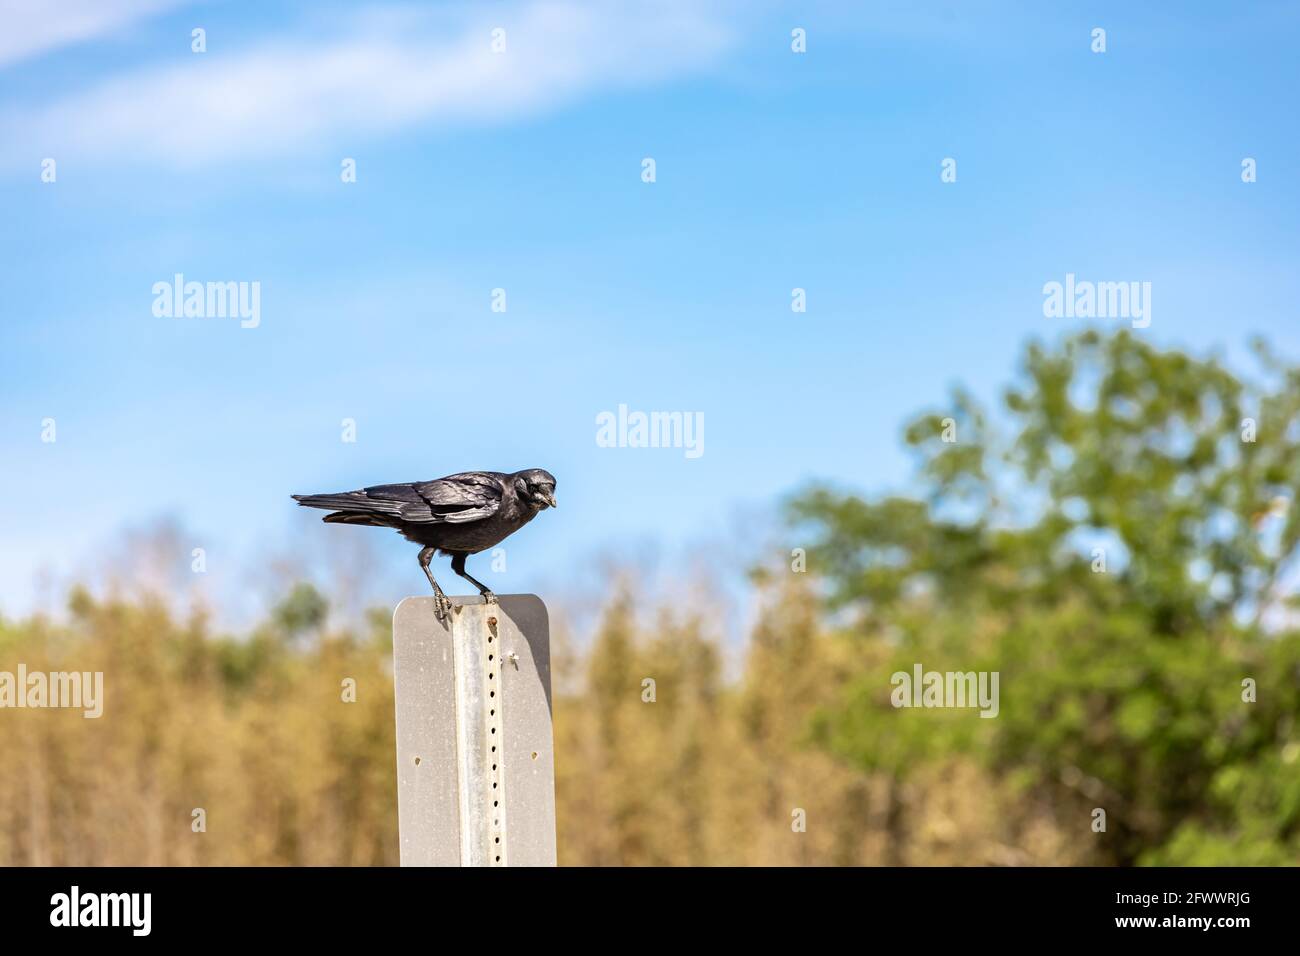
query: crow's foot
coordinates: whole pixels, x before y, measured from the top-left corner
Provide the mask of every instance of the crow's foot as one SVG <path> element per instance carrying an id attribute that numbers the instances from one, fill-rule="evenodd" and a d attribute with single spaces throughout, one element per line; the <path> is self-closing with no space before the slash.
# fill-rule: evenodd
<path id="1" fill-rule="evenodd" d="M 486 604 L 499 604 L 499 600 L 496 594 L 489 589 L 485 589 L 480 593 Z"/>
<path id="2" fill-rule="evenodd" d="M 434 597 L 434 605 L 435 615 L 440 623 L 446 623 L 448 616 L 453 609 L 452 603 L 441 590 L 436 590 Z"/>

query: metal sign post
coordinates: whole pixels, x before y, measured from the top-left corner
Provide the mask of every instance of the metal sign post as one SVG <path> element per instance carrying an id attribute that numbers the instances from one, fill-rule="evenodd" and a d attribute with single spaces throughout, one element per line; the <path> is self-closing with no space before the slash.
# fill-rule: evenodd
<path id="1" fill-rule="evenodd" d="M 553 746 L 548 616 L 544 605 L 536 595 L 504 595 L 498 604 L 485 604 L 481 597 L 451 599 L 456 606 L 444 624 L 436 618 L 432 597 L 409 597 L 400 602 L 394 614 L 394 667 L 397 741 L 400 856 L 402 866 L 553 866 L 556 862 Z"/>

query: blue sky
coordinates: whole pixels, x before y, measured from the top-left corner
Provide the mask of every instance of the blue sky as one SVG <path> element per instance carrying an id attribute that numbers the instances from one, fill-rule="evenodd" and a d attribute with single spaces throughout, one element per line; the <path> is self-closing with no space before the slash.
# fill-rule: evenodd
<path id="1" fill-rule="evenodd" d="M 386 532 L 321 527 L 286 496 L 488 468 L 545 467 L 557 475 L 559 506 L 507 543 L 508 573 L 493 575 L 482 555 L 469 568 L 500 591 L 560 592 L 592 558 L 655 549 L 706 568 L 736 562 L 724 543 L 755 528 L 780 496 L 816 477 L 873 492 L 906 486 L 909 462 L 898 441 L 904 421 L 962 381 L 990 399 L 1008 379 L 1024 339 L 1121 321 L 1044 319 L 1042 285 L 1071 273 L 1091 280 L 1151 282 L 1154 341 L 1239 357 L 1254 332 L 1300 359 L 1296 253 L 1300 7 L 1282 3 L 726 3 L 253 4 L 115 0 L 38 4 L 0 0 L 0 450 L 0 613 L 19 614 L 42 602 L 42 581 L 105 580 L 122 553 L 123 532 L 169 516 L 180 530 L 163 562 L 189 578 L 192 546 L 207 550 L 209 572 L 194 585 L 211 604 L 241 608 L 273 577 L 265 556 L 371 547 L 351 560 L 383 601 L 422 589 L 412 547 Z M 152 286 L 178 272 L 193 280 L 260 282 L 262 323 L 154 317 Z M 618 407 L 703 413 L 706 453 L 597 447 L 595 416 Z M 807 289 L 807 313 L 790 311 L 791 288 Z M 1257 160 L 1258 182 L 1241 182 L 1242 158 Z M 1107 30 L 1107 52 L 1090 51 L 1092 28 Z M 790 51 L 793 28 L 807 30 L 807 53 Z M 340 181 L 342 159 L 356 159 L 357 182 Z M 506 289 L 507 312 L 490 311 L 492 289 Z M 190 52 L 193 28 L 206 30 L 207 52 Z M 340 441 L 342 419 L 357 421 L 357 442 Z M 957 182 L 940 182 L 945 157 L 957 160 Z M 41 442 L 43 419 L 56 419 L 57 442 Z M 42 159 L 56 160 L 57 181 L 41 182 Z M 642 158 L 655 158 L 656 182 L 642 182 Z M 496 27 L 505 30 L 505 52 L 490 50 Z"/>

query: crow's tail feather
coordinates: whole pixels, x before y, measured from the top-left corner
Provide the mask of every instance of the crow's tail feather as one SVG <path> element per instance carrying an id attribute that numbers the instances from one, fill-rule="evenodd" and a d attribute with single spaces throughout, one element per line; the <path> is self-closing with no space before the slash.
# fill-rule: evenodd
<path id="1" fill-rule="evenodd" d="M 374 515 L 359 512 L 339 511 L 324 516 L 323 521 L 327 523 L 339 523 L 380 527 L 386 526 L 378 521 Z"/>
<path id="2" fill-rule="evenodd" d="M 340 523 L 383 527 L 385 524 L 373 508 L 369 507 L 366 496 L 359 492 L 310 495 L 291 495 L 302 506 L 331 510 L 331 514 L 324 516 L 322 520 L 328 523 Z"/>
<path id="3" fill-rule="evenodd" d="M 335 510 L 352 510 L 364 505 L 366 496 L 355 493 L 333 493 L 331 494 L 299 495 L 290 496 L 302 506 Z"/>

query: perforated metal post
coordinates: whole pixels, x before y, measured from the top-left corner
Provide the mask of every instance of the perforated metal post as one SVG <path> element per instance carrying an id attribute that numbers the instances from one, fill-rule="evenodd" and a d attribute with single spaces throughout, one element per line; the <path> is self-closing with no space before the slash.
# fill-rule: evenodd
<path id="1" fill-rule="evenodd" d="M 553 752 L 548 618 L 544 604 L 534 595 L 505 595 L 498 604 L 485 604 L 481 598 L 452 598 L 457 607 L 445 624 L 437 620 L 431 597 L 406 598 L 398 605 L 394 617 L 394 672 L 396 699 L 399 825 L 402 865 L 469 866 L 554 865 L 556 861 Z"/>

